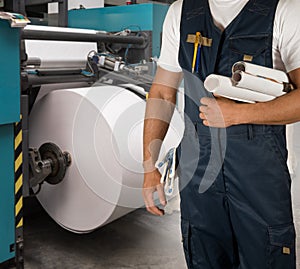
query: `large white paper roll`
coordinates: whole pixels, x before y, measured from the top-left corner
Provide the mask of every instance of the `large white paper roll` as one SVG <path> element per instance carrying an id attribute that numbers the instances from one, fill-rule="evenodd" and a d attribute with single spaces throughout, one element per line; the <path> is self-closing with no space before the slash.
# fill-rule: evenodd
<path id="1" fill-rule="evenodd" d="M 231 78 L 223 76 L 213 74 L 208 76 L 204 82 L 204 87 L 209 91 L 216 94 L 235 100 L 239 101 L 252 103 L 255 102 L 264 102 L 269 101 L 275 98 L 276 97 L 272 96 L 258 92 L 253 91 L 243 88 L 233 86 Z"/>
<path id="2" fill-rule="evenodd" d="M 143 177 L 142 156 L 142 136 L 145 101 L 130 91 L 114 86 L 99 86 L 95 87 L 53 91 L 41 98 L 32 110 L 30 118 L 30 147 L 38 147 L 47 142 L 52 142 L 56 144 L 64 151 L 68 151 L 72 157 L 72 162 L 63 181 L 57 185 L 43 184 L 38 198 L 44 208 L 55 221 L 65 228 L 74 232 L 81 233 L 89 232 L 143 205 L 141 190 Z M 165 154 L 169 148 L 176 146 L 181 139 L 183 131 L 183 122 L 180 115 L 175 111 L 165 142 L 162 147 L 161 154 Z"/>
<path id="3" fill-rule="evenodd" d="M 39 58 L 41 61 L 41 68 L 62 67 L 68 67 L 85 68 L 87 60 L 88 53 L 92 51 L 97 51 L 97 42 L 82 42 L 62 41 L 40 40 L 25 40 L 25 45 L 27 56 L 30 58 Z M 80 29 L 71 28 L 53 27 L 45 26 L 29 25 L 24 28 L 26 29 L 36 31 L 55 32 L 78 33 L 83 33 L 94 34 L 98 33 L 94 30 Z"/>

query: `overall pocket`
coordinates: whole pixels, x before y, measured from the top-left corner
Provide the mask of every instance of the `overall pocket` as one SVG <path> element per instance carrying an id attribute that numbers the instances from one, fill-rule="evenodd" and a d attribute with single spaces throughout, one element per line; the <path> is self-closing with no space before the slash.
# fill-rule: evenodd
<path id="1" fill-rule="evenodd" d="M 281 269 L 285 268 L 290 269 L 296 269 L 295 244 L 295 231 L 294 226 L 291 222 L 290 224 L 286 224 L 282 225 L 268 227 L 269 240 L 268 251 L 268 269 Z"/>
<path id="2" fill-rule="evenodd" d="M 284 139 L 282 135 L 276 134 L 264 134 L 264 137 L 266 146 L 266 150 L 268 150 L 272 156 L 276 157 L 278 161 L 280 166 L 283 170 L 287 178 L 290 178 L 289 172 L 287 164 L 287 154 L 286 144 L 284 143 Z"/>
<path id="3" fill-rule="evenodd" d="M 269 34 L 262 34 L 260 35 L 249 35 L 233 36 L 229 38 L 230 60 L 231 63 L 234 63 L 238 61 L 245 61 L 243 60 L 249 61 L 254 64 L 266 66 L 268 65 L 267 59 L 269 58 L 268 52 L 270 52 L 269 43 L 270 45 L 270 38 L 271 38 Z"/>

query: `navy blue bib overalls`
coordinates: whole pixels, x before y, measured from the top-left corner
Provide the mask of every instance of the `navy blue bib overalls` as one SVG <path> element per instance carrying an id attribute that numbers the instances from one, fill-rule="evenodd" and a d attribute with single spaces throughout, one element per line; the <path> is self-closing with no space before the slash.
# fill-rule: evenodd
<path id="1" fill-rule="evenodd" d="M 272 67 L 272 39 L 274 18 L 278 0 L 250 0 L 238 15 L 223 32 L 215 26 L 210 12 L 208 0 L 184 0 L 181 17 L 179 62 L 184 72 L 185 102 L 185 134 L 178 149 L 181 196 L 182 232 L 184 249 L 188 268 L 201 269 L 229 269 L 233 268 L 248 269 L 295 269 L 295 231 L 293 223 L 290 188 L 291 180 L 286 163 L 287 157 L 284 126 L 260 125 L 239 125 L 226 128 L 209 128 L 203 125 L 199 115 L 200 97 L 211 96 L 204 90 L 202 81 L 211 73 L 231 76 L 231 68 L 233 64 L 246 58 L 259 65 Z M 211 46 L 201 46 L 201 59 L 196 73 L 191 74 L 194 44 L 187 42 L 187 35 L 200 32 L 202 36 L 212 40 Z"/>

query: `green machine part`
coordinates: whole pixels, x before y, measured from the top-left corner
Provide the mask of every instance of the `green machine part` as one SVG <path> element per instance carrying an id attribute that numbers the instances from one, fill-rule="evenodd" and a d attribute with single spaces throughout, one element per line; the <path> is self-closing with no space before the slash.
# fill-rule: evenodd
<path id="1" fill-rule="evenodd" d="M 159 56 L 160 52 L 162 27 L 165 16 L 169 8 L 170 5 L 154 3 L 143 3 L 143 4 L 119 6 L 100 8 L 84 9 L 70 10 L 68 14 L 68 23 L 69 27 L 87 29 L 102 30 L 110 32 L 117 32 L 128 28 L 134 31 L 138 30 L 145 31 L 152 31 L 152 56 Z"/>
<path id="2" fill-rule="evenodd" d="M 0 30 L 1 34 L 0 43 L 0 127 L 0 264 L 15 257 L 16 228 L 15 219 L 15 161 L 15 123 L 20 120 L 20 37 L 20 30 L 16 28 L 11 28 L 8 21 L 0 20 Z M 18 162 L 22 163 L 22 155 Z"/>

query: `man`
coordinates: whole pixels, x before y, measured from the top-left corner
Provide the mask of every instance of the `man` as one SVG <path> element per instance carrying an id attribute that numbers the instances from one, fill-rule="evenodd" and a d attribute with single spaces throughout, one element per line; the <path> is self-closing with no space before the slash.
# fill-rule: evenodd
<path id="1" fill-rule="evenodd" d="M 143 193 L 147 210 L 154 215 L 163 216 L 163 210 L 154 205 L 153 194 L 157 190 L 160 202 L 164 206 L 166 202 L 160 179 L 160 173 L 155 167 L 161 143 L 167 131 L 169 122 L 176 102 L 176 91 L 183 73 L 185 96 L 185 131 L 183 139 L 178 149 L 181 193 L 181 205 L 183 245 L 188 268 L 204 269 L 208 268 L 217 269 L 237 268 L 246 269 L 295 269 L 295 231 L 293 223 L 290 188 L 291 181 L 286 164 L 287 153 L 285 145 L 285 124 L 300 121 L 300 68 L 300 21 L 298 17 L 300 10 L 299 0 L 179 0 L 170 7 L 164 24 L 162 49 L 157 73 L 149 95 L 144 125 L 144 166 L 145 172 Z M 231 66 L 236 62 L 242 60 L 268 67 L 284 70 L 297 89 L 274 100 L 263 103 L 247 104 L 208 94 L 201 83 L 210 73 L 231 76 Z M 194 63 L 195 35 L 201 34 L 200 58 Z"/>

